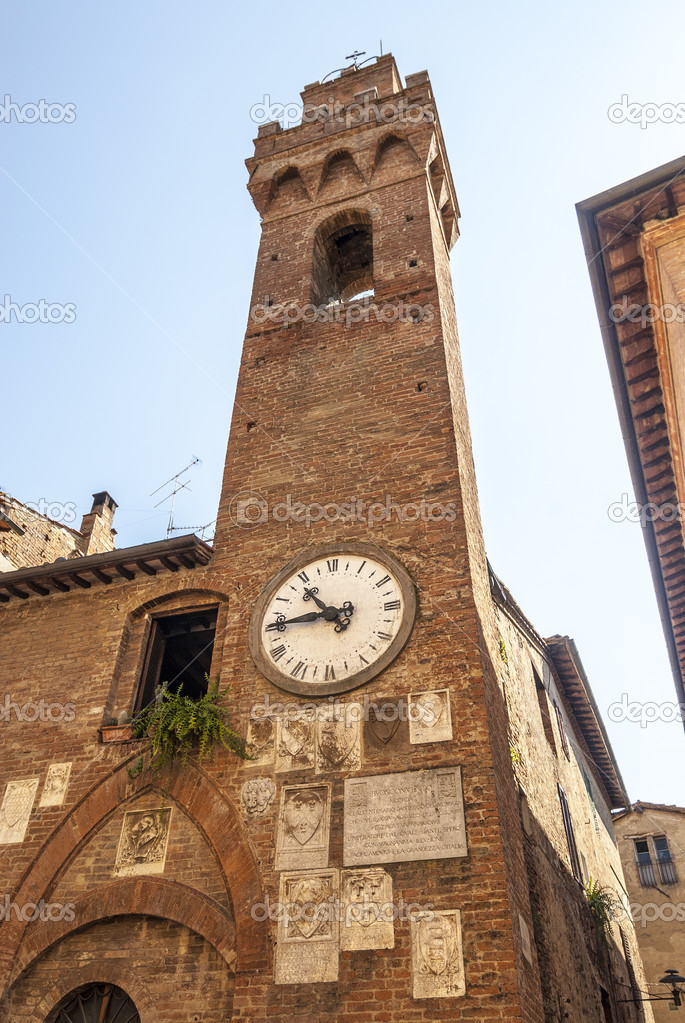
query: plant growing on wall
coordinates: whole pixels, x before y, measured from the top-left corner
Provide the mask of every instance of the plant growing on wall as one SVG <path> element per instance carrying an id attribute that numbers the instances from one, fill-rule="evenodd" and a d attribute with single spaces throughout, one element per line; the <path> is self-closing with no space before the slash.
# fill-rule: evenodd
<path id="1" fill-rule="evenodd" d="M 615 912 L 616 900 L 612 891 L 591 878 L 585 885 L 585 893 L 589 908 L 594 918 L 595 925 L 600 938 L 605 940 L 609 931 L 609 926 Z"/>
<path id="2" fill-rule="evenodd" d="M 176 692 L 170 691 L 166 682 L 157 692 L 155 702 L 135 715 L 132 721 L 133 737 L 150 739 L 148 768 L 158 775 L 165 767 L 171 768 L 175 762 L 185 765 L 190 755 L 195 753 L 200 761 L 209 759 L 217 748 L 224 747 L 243 759 L 250 759 L 246 741 L 234 728 L 228 716 L 228 712 L 222 701 L 229 691 L 228 687 L 221 692 L 218 679 L 212 684 L 207 676 L 208 690 L 200 699 L 194 700 L 182 694 L 182 685 Z M 129 773 L 132 778 L 141 774 L 144 768 L 144 759 L 142 755 Z"/>

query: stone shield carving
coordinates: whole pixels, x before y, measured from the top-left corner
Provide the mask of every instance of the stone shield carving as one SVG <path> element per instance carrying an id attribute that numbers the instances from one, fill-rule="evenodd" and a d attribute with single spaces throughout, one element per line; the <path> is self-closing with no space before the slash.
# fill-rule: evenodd
<path id="1" fill-rule="evenodd" d="M 392 892 L 392 877 L 379 867 L 358 870 L 343 871 L 341 900 L 342 906 L 341 946 L 343 950 L 387 948 L 394 948 L 394 918 Z"/>
<path id="2" fill-rule="evenodd" d="M 280 870 L 298 867 L 319 867 L 327 865 L 330 821 L 330 785 L 320 783 L 297 786 L 283 786 L 277 840 L 275 868 Z"/>
<path id="3" fill-rule="evenodd" d="M 39 803 L 41 807 L 62 805 L 65 797 L 72 765 L 70 761 L 66 763 L 58 763 L 50 765 Z"/>
<path id="4" fill-rule="evenodd" d="M 319 983 L 338 980 L 339 965 L 338 912 L 338 872 L 333 870 L 287 872 L 281 875 L 279 898 L 282 910 L 279 916 L 274 975 L 275 984 Z"/>

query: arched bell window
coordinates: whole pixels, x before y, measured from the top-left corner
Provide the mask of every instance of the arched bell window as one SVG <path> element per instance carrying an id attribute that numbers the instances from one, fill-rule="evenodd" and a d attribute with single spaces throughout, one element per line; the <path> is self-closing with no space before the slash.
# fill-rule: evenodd
<path id="1" fill-rule="evenodd" d="M 349 301 L 353 298 L 365 295 L 373 295 L 373 244 L 371 218 L 367 212 L 359 210 L 344 210 L 328 219 L 318 227 L 314 241 L 314 262 L 312 272 L 312 303 L 317 306 Z"/>
<path id="2" fill-rule="evenodd" d="M 140 1023 L 140 1018 L 134 1003 L 123 990 L 113 984 L 92 984 L 69 994 L 47 1019 L 45 1023 Z"/>

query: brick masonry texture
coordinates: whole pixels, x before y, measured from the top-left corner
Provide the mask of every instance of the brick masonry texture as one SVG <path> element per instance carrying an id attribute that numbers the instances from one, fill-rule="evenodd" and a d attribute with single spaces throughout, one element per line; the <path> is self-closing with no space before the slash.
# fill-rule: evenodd
<path id="1" fill-rule="evenodd" d="M 276 324 L 249 317 L 229 440 L 214 553 L 209 566 L 113 582 L 103 587 L 13 602 L 2 610 L 2 680 L 15 701 L 72 701 L 75 719 L 51 724 L 4 721 L 1 779 L 39 778 L 42 786 L 50 762 L 74 761 L 65 806 L 33 809 L 24 843 L 2 847 L 4 888 L 20 903 L 42 899 L 75 903 L 74 922 L 3 923 L 0 972 L 7 1018 L 43 1020 L 67 990 L 102 976 L 131 992 L 143 1022 L 231 1019 L 245 1023 L 414 1023 L 446 1020 L 600 1020 L 599 951 L 580 887 L 569 875 L 552 763 L 572 793 L 575 819 L 586 820 L 578 765 L 545 751 L 546 773 L 537 769 L 535 751 L 513 764 L 511 740 L 538 752 L 545 741 L 542 720 L 527 725 L 535 692 L 527 666 L 504 668 L 499 645 L 520 643 L 493 603 L 482 538 L 447 250 L 455 236 L 456 205 L 437 121 L 407 125 L 370 122 L 351 127 L 317 123 L 260 136 L 249 164 L 251 192 L 263 219 L 251 309 L 265 301 L 311 303 L 318 228 L 325 221 L 351 224 L 350 209 L 372 226 L 374 301 L 432 307 L 420 320 Z M 283 702 L 285 695 L 258 673 L 250 655 L 247 634 L 253 604 L 273 575 L 310 544 L 364 541 L 402 562 L 416 585 L 419 612 L 408 646 L 382 674 L 343 700 L 397 698 L 436 687 L 449 689 L 455 739 L 413 747 L 400 739 L 364 753 L 359 775 L 461 764 L 469 855 L 462 859 L 387 864 L 396 898 L 461 911 L 467 995 L 460 998 L 412 999 L 409 923 L 397 920 L 394 949 L 341 953 L 339 980 L 323 984 L 273 985 L 274 924 L 254 919 L 254 906 L 278 899 L 279 875 L 274 869 L 276 811 L 282 785 L 315 780 L 310 771 L 277 773 L 220 751 L 211 762 L 179 769 L 170 780 L 130 779 L 127 770 L 139 755 L 138 743 L 99 744 L 102 720 L 134 706 L 152 616 L 163 611 L 220 605 L 211 675 L 231 684 L 235 722 L 244 735 L 252 707 L 265 698 Z M 311 505 L 390 499 L 401 507 L 425 500 L 453 504 L 456 515 L 432 521 L 278 522 L 272 517 L 250 529 L 236 523 L 236 496 L 249 491 L 272 508 L 288 498 Z M 174 814 L 164 874 L 115 879 L 112 872 L 124 811 L 158 806 L 164 792 Z M 345 101 L 375 84 L 382 99 L 401 87 L 391 56 L 308 94 L 317 102 L 335 92 Z M 240 812 L 240 790 L 247 778 L 273 776 L 278 794 L 268 813 L 247 822 Z M 342 867 L 343 771 L 318 777 L 333 784 L 329 866 Z M 605 824 L 585 847 L 606 876 L 619 862 Z M 393 96 L 434 106 L 427 75 Z M 526 786 L 538 837 L 524 831 L 519 802 Z M 531 964 L 523 955 L 519 915 L 535 938 Z M 616 1020 L 635 1019 L 612 991 Z"/>

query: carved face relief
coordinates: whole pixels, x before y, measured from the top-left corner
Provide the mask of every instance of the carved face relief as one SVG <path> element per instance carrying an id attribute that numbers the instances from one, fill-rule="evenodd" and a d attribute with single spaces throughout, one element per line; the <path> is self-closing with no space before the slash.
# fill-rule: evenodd
<path id="1" fill-rule="evenodd" d="M 246 781 L 241 790 L 241 799 L 244 810 L 248 817 L 257 817 L 263 815 L 268 809 L 274 800 L 276 791 L 274 782 L 267 778 L 254 778 Z"/>

